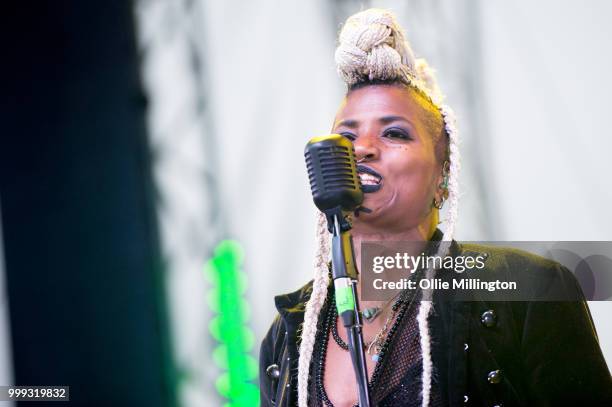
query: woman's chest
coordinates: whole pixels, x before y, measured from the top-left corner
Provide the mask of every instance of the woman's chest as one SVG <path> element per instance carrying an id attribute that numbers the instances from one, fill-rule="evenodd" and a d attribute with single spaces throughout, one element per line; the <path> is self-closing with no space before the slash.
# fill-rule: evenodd
<path id="1" fill-rule="evenodd" d="M 332 338 L 327 344 L 327 348 L 324 373 L 323 382 L 327 396 L 335 407 L 352 407 L 358 404 L 358 390 L 354 371 L 349 352 L 339 347 Z M 376 364 L 366 352 L 366 362 L 368 374 L 368 378 L 372 377 Z"/>

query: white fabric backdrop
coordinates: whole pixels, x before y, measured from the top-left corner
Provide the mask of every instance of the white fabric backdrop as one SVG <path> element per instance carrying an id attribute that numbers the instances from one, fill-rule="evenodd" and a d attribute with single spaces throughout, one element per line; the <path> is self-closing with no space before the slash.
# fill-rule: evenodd
<path id="1" fill-rule="evenodd" d="M 542 0 L 536 1 L 481 1 L 483 77 L 482 96 L 489 112 L 486 142 L 491 148 L 486 165 L 491 180 L 489 192 L 492 196 L 498 211 L 495 239 L 535 241 L 612 240 L 612 218 L 607 210 L 612 204 L 609 176 L 612 172 L 610 153 L 612 146 L 609 122 L 610 96 L 612 92 L 612 54 L 608 43 L 611 33 L 609 18 L 612 14 L 612 3 L 600 0 L 587 2 Z M 609 366 L 612 362 L 612 302 L 589 302 L 601 345 Z"/>
<path id="2" fill-rule="evenodd" d="M 301 155 L 307 138 L 327 133 L 344 88 L 334 71 L 333 55 L 339 22 L 361 7 L 358 1 L 193 1 L 150 0 L 138 2 L 144 60 L 145 82 L 152 97 L 152 140 L 162 153 L 155 172 L 166 203 L 159 212 L 169 264 L 168 285 L 178 366 L 187 373 L 182 395 L 185 405 L 206 405 L 213 400 L 210 383 L 217 373 L 209 358 L 212 344 L 206 326 L 210 316 L 202 299 L 207 287 L 202 280 L 201 267 L 216 240 L 224 236 L 238 239 L 246 249 L 245 268 L 249 278 L 248 297 L 252 307 L 251 325 L 259 343 L 275 314 L 272 296 L 296 289 L 311 278 L 314 229 L 314 212 Z M 364 6 L 390 7 L 397 12 L 418 56 L 427 57 L 439 73 L 441 85 L 458 114 L 463 141 L 462 200 L 457 238 L 468 240 L 612 240 L 607 209 L 612 202 L 607 176 L 611 171 L 607 97 L 612 90 L 608 16 L 612 5 L 603 0 L 586 3 L 578 1 L 434 1 L 366 1 Z M 590 304 L 608 361 L 612 362 L 611 302 Z M 190 52 L 199 57 L 200 69 L 186 68 L 194 62 Z"/>

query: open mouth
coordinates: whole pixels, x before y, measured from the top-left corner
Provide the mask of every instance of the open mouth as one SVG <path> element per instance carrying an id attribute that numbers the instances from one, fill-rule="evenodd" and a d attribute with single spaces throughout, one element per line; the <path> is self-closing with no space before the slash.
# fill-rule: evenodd
<path id="1" fill-rule="evenodd" d="M 365 193 L 372 193 L 378 191 L 382 186 L 382 181 L 383 177 L 371 168 L 363 165 L 357 165 L 357 171 L 361 181 L 362 191 Z"/>

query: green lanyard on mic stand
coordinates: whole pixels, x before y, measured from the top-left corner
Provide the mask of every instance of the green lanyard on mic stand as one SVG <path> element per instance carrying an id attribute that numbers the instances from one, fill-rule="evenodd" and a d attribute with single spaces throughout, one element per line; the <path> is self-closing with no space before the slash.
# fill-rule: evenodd
<path id="1" fill-rule="evenodd" d="M 356 291 L 357 273 L 355 265 L 352 238 L 349 232 L 351 226 L 349 222 L 338 207 L 332 214 L 327 214 L 329 221 L 333 220 L 332 255 L 332 274 L 334 281 L 335 297 L 338 313 L 347 332 L 349 351 L 353 365 L 359 391 L 359 407 L 370 407 L 367 370 L 363 342 L 361 315 L 359 311 L 359 304 Z"/>

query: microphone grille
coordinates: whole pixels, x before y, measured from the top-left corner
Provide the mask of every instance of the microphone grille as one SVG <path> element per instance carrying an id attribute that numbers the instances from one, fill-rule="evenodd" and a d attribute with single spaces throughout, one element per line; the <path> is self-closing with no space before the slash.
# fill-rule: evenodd
<path id="1" fill-rule="evenodd" d="M 322 137 L 317 137 L 310 140 L 305 149 L 305 157 L 307 170 L 314 201 L 318 208 L 323 211 L 340 205 L 343 210 L 353 210 L 362 202 L 363 198 L 359 177 L 357 175 L 354 150 L 352 143 L 340 134 Z"/>

